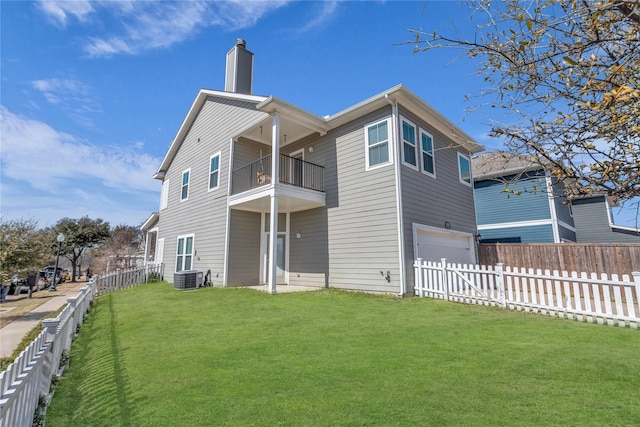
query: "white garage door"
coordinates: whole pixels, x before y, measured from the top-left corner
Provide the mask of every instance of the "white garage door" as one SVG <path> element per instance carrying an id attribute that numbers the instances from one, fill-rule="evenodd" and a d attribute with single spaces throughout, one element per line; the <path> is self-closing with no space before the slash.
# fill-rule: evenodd
<path id="1" fill-rule="evenodd" d="M 456 263 L 475 264 L 475 253 L 473 243 L 473 236 L 467 233 L 453 232 L 448 230 L 416 228 L 414 232 L 414 237 L 416 244 L 416 258 L 421 258 L 428 261 L 439 261 L 443 258 L 446 258 L 448 262 Z"/>

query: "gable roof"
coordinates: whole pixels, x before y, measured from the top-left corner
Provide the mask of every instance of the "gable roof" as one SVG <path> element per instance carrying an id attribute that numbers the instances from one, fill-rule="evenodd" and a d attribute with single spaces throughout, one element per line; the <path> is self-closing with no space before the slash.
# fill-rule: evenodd
<path id="1" fill-rule="evenodd" d="M 545 167 L 533 159 L 516 153 L 498 151 L 496 152 L 489 152 L 480 154 L 472 158 L 472 172 L 475 180 L 483 180 L 529 172 L 543 170 Z"/>
<path id="2" fill-rule="evenodd" d="M 268 98 L 261 96 L 249 95 L 230 92 L 201 89 L 195 99 L 188 113 L 180 127 L 154 177 L 156 179 L 163 179 L 166 170 L 178 151 L 185 137 L 203 105 L 209 96 L 248 102 L 257 104 Z"/>
<path id="3" fill-rule="evenodd" d="M 444 116 L 405 87 L 400 84 L 337 113 L 331 116 L 320 117 L 274 96 L 266 96 L 247 95 L 230 92 L 201 89 L 172 142 L 169 149 L 155 175 L 154 179 L 163 179 L 166 171 L 179 149 L 185 137 L 203 105 L 208 97 L 224 98 L 254 103 L 256 110 L 269 114 L 279 113 L 283 119 L 287 121 L 294 134 L 289 134 L 291 142 L 316 132 L 321 135 L 325 134 L 329 131 L 383 107 L 396 103 L 408 109 L 419 118 L 443 134 L 449 136 L 458 144 L 473 154 L 485 150 L 483 146 L 475 141 L 468 135 Z M 256 135 L 261 135 L 260 130 L 264 123 L 255 123 L 237 134 L 249 138 L 260 140 Z"/>

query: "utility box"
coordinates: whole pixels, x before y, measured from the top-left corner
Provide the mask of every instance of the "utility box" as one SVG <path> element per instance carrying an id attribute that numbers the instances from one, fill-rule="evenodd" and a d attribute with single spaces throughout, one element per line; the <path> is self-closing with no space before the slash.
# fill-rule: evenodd
<path id="1" fill-rule="evenodd" d="M 181 290 L 190 289 L 195 289 L 202 286 L 203 276 L 203 272 L 195 270 L 185 270 L 187 271 L 176 272 L 174 275 L 174 287 Z"/>

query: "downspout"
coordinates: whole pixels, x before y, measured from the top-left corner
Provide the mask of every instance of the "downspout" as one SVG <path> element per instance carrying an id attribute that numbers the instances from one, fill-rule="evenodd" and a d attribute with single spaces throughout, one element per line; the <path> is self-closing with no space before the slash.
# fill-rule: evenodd
<path id="1" fill-rule="evenodd" d="M 229 203 L 229 198 L 232 194 L 232 177 L 233 165 L 234 147 L 235 143 L 233 138 L 230 139 L 229 158 L 228 185 L 228 192 L 226 204 L 226 217 L 225 238 L 225 242 L 223 266 L 223 286 L 226 287 L 228 286 L 228 270 L 229 253 L 229 249 L 230 221 L 230 215 L 231 209 Z"/>
<path id="2" fill-rule="evenodd" d="M 399 296 L 405 296 L 406 292 L 406 284 L 405 279 L 406 275 L 405 266 L 404 224 L 403 219 L 403 210 L 402 206 L 401 191 L 400 150 L 400 139 L 398 123 L 398 106 L 397 101 L 391 99 L 388 94 L 384 97 L 392 107 L 392 134 L 395 141 L 395 160 L 394 164 L 395 168 L 395 180 L 397 220 L 398 230 L 399 258 L 399 273 L 400 289 Z"/>

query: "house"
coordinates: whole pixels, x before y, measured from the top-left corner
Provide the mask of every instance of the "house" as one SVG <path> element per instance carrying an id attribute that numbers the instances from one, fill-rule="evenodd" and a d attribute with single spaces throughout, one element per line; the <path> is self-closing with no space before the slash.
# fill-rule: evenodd
<path id="1" fill-rule="evenodd" d="M 523 156 L 502 152 L 488 152 L 473 157 L 472 163 L 478 231 L 481 243 L 549 243 L 576 242 L 576 230 L 570 207 L 563 196 L 563 187 L 541 165 Z"/>
<path id="2" fill-rule="evenodd" d="M 561 243 L 565 242 L 588 243 L 640 243 L 640 229 L 614 225 L 611 206 L 617 206 L 611 198 L 601 194 L 573 199 L 569 204 L 563 195 L 564 191 L 563 184 L 558 182 L 542 165 L 523 156 L 502 152 L 493 152 L 476 155 L 472 158 L 477 224 L 481 243 Z"/>
<path id="3" fill-rule="evenodd" d="M 245 286 L 265 284 L 272 294 L 282 284 L 407 294 L 413 292 L 413 260 L 418 257 L 435 260 L 446 257 L 454 261 L 474 262 L 476 230 L 470 157 L 484 148 L 401 84 L 335 114 L 322 118 L 276 97 L 252 94 L 253 56 L 241 38 L 227 54 L 225 91 L 201 89 L 153 178 L 162 181 L 159 212 L 152 214 L 142 227 L 149 233 L 146 260 L 165 263 L 165 278 L 172 283 L 175 273 L 190 270 L 206 271 L 215 286 Z"/>
<path id="4" fill-rule="evenodd" d="M 614 198 L 601 194 L 596 194 L 592 196 L 576 199 L 572 201 L 572 209 L 574 221 L 576 228 L 576 237 L 578 242 L 603 243 L 627 243 L 640 244 L 640 229 L 631 227 L 619 226 L 614 223 L 612 209 L 620 205 Z"/>

